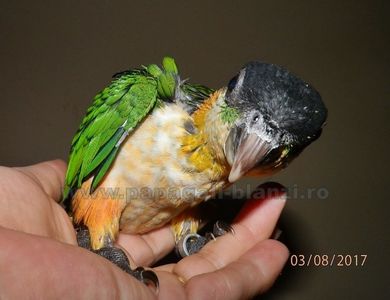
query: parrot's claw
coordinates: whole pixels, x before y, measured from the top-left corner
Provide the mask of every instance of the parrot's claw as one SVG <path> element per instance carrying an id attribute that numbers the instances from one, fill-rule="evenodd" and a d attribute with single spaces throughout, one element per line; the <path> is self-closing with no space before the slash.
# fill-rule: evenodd
<path id="1" fill-rule="evenodd" d="M 221 221 L 217 221 L 214 225 L 213 229 L 213 233 L 215 237 L 218 237 L 228 233 L 230 233 L 234 234 L 234 230 L 232 226 L 225 222 Z"/>
<path id="2" fill-rule="evenodd" d="M 193 254 L 197 252 L 208 242 L 207 238 L 195 233 L 196 234 L 188 234 L 178 241 L 176 247 L 176 251 L 181 257 L 185 257 Z"/>
<path id="3" fill-rule="evenodd" d="M 77 241 L 79 246 L 89 250 L 105 258 L 110 261 L 116 265 L 124 271 L 137 279 L 146 285 L 154 289 L 157 294 L 159 286 L 159 281 L 157 276 L 154 272 L 150 270 L 146 270 L 142 267 L 138 267 L 132 271 L 129 260 L 126 254 L 122 249 L 112 246 L 108 246 L 101 248 L 97 250 L 92 250 L 90 242 L 90 237 L 89 233 L 88 228 L 84 226 L 81 226 L 76 229 L 77 237 Z"/>
<path id="4" fill-rule="evenodd" d="M 188 234 L 178 241 L 176 247 L 176 251 L 181 257 L 185 257 L 194 254 L 198 252 L 203 248 L 206 243 L 219 237 L 225 234 L 230 233 L 234 234 L 233 228 L 228 224 L 222 221 L 217 221 L 214 225 L 213 232 L 206 233 L 204 237 L 196 233 Z"/>
<path id="5" fill-rule="evenodd" d="M 155 272 L 150 270 L 146 270 L 142 267 L 138 267 L 134 270 L 132 270 L 132 275 L 140 281 L 146 285 L 154 289 L 156 292 L 157 294 L 159 287 L 159 281 L 157 276 Z"/>

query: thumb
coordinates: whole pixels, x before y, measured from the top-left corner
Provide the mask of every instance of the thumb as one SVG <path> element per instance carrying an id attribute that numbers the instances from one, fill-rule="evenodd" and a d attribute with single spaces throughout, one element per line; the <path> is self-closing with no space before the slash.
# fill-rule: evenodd
<path id="1" fill-rule="evenodd" d="M 16 168 L 31 178 L 38 183 L 47 194 L 52 198 L 57 201 L 61 200 L 62 193 L 65 176 L 66 168 L 66 164 L 63 160 L 56 160 L 48 161 L 29 166 Z"/>

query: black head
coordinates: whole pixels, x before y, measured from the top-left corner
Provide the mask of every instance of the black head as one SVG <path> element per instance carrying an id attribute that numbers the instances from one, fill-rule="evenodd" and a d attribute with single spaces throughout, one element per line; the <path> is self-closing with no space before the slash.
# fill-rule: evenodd
<path id="1" fill-rule="evenodd" d="M 228 106 L 236 108 L 240 113 L 241 117 L 236 121 L 236 127 L 232 131 L 232 135 L 229 142 L 235 144 L 230 154 L 230 160 L 239 161 L 235 164 L 243 164 L 242 160 L 249 159 L 251 168 L 260 165 L 274 164 L 283 156 L 285 162 L 294 157 L 303 149 L 320 136 L 324 124 L 327 116 L 327 110 L 319 94 L 313 87 L 284 68 L 276 65 L 258 62 L 250 62 L 229 82 L 225 100 Z M 251 152 L 250 157 L 243 155 L 239 157 L 236 152 Z M 240 146 L 252 148 L 238 151 Z M 250 134 L 252 142 L 248 145 L 247 141 Z M 230 140 L 234 137 L 234 141 Z"/>

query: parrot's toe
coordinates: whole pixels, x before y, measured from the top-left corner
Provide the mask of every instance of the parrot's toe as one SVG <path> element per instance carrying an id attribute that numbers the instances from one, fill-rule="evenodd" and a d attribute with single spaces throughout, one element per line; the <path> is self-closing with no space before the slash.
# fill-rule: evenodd
<path id="1" fill-rule="evenodd" d="M 181 257 L 185 257 L 191 255 L 200 251 L 204 246 L 208 242 L 212 240 L 225 234 L 230 233 L 234 234 L 233 228 L 228 224 L 222 221 L 217 221 L 214 225 L 212 232 L 209 232 L 202 236 L 196 233 L 188 234 L 178 241 L 176 245 L 176 251 Z"/>
<path id="2" fill-rule="evenodd" d="M 109 246 L 103 247 L 97 250 L 92 250 L 91 246 L 90 235 L 87 226 L 79 226 L 76 230 L 77 241 L 79 246 L 89 250 L 107 259 L 116 265 L 120 268 L 127 273 L 131 275 L 146 285 L 150 287 L 157 293 L 159 286 L 159 281 L 157 276 L 154 272 L 150 270 L 146 270 L 142 267 L 138 267 L 132 271 L 129 260 L 126 254 L 122 249 L 115 247 L 110 244 Z"/>
<path id="3" fill-rule="evenodd" d="M 76 232 L 76 236 L 78 245 L 81 247 L 92 251 L 91 245 L 90 236 L 88 229 L 86 226 L 80 225 L 75 228 Z"/>
<path id="4" fill-rule="evenodd" d="M 127 255 L 122 249 L 110 246 L 111 247 L 104 247 L 98 250 L 94 251 L 97 254 L 107 259 L 118 266 L 123 270 L 137 279 L 146 285 L 152 288 L 157 292 L 159 287 L 159 281 L 157 276 L 154 272 L 150 270 L 146 270 L 142 267 L 138 267 L 132 271 Z"/>
<path id="5" fill-rule="evenodd" d="M 129 261 L 127 256 L 123 250 L 115 247 L 110 246 L 108 247 L 104 247 L 100 249 L 93 251 L 95 253 L 107 259 L 119 267 L 126 272 L 132 275 L 133 270 L 131 270 Z"/>

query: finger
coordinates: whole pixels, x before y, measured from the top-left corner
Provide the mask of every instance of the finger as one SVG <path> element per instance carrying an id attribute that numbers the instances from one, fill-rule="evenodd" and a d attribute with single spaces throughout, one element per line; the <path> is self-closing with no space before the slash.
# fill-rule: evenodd
<path id="1" fill-rule="evenodd" d="M 274 240 L 266 240 L 259 243 L 236 261 L 219 270 L 194 277 L 185 285 L 190 299 L 250 299 L 256 295 L 264 292 L 270 288 L 280 273 L 289 255 L 287 248 L 279 242 Z"/>
<path id="2" fill-rule="evenodd" d="M 16 169 L 22 172 L 38 183 L 42 188 L 49 196 L 57 201 L 61 200 L 62 193 L 65 175 L 66 169 L 66 164 L 61 160 L 54 160 L 52 161 L 48 161 L 29 166 L 17 168 Z"/>
<path id="3" fill-rule="evenodd" d="M 44 299 L 48 298 L 91 299 L 155 299 L 155 296 L 151 290 L 131 276 L 127 274 L 109 261 L 82 248 L 68 245 L 46 238 L 11 230 L 0 228 L 0 234 L 6 247 L 0 247 L 0 258 L 4 257 L 8 259 L 0 259 L 0 269 L 8 272 L 0 272 L 0 282 L 5 284 L 7 289 L 1 289 L 1 295 L 11 299 L 24 299 L 33 294 L 35 298 Z M 35 270 L 33 276 L 25 270 Z"/>
<path id="4" fill-rule="evenodd" d="M 127 251 L 131 256 L 136 265 L 141 266 L 149 266 L 151 265 L 169 253 L 173 248 L 175 244 L 173 235 L 169 224 L 163 227 L 152 231 L 146 234 L 139 235 L 121 234 L 119 236 L 117 243 Z"/>
<path id="5" fill-rule="evenodd" d="M 189 299 L 187 295 L 186 294 L 184 283 L 174 274 L 168 271 L 164 271 L 153 269 L 155 270 L 159 280 L 159 286 L 158 299 Z"/>
<path id="6" fill-rule="evenodd" d="M 269 238 L 272 233 L 286 201 L 286 194 L 282 190 L 280 185 L 276 186 L 272 185 L 275 190 L 280 192 L 273 193 L 266 193 L 261 197 L 257 196 L 248 201 L 237 217 L 233 226 L 234 234 L 226 234 L 207 244 L 203 247 L 201 251 L 182 260 L 176 266 L 174 271 L 187 280 L 196 275 L 217 270 L 237 259 L 244 253 L 260 241 Z M 268 189 L 268 184 L 259 187 Z"/>

